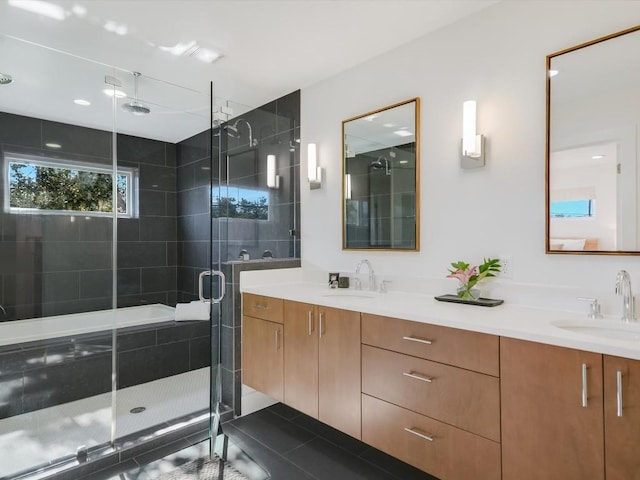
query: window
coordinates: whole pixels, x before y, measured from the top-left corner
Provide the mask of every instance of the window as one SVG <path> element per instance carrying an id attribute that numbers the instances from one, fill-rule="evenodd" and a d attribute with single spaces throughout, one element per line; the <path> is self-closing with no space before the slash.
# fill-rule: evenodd
<path id="1" fill-rule="evenodd" d="M 587 199 L 581 200 L 553 201 L 550 204 L 550 216 L 553 218 L 589 218 L 594 217 L 594 212 L 595 200 Z"/>
<path id="2" fill-rule="evenodd" d="M 213 194 L 213 218 L 221 217 L 251 219 L 256 220 L 268 220 L 269 200 L 269 192 L 261 189 L 244 188 L 242 187 L 229 186 L 227 187 L 214 187 L 212 192 Z"/>
<path id="3" fill-rule="evenodd" d="M 90 216 L 107 216 L 113 213 L 112 169 L 108 166 L 57 159 L 38 158 L 8 153 L 5 157 L 5 210 L 14 213 L 63 214 L 79 214 Z M 116 210 L 119 217 L 136 217 L 137 191 L 137 171 L 132 168 L 117 168 L 117 191 Z"/>

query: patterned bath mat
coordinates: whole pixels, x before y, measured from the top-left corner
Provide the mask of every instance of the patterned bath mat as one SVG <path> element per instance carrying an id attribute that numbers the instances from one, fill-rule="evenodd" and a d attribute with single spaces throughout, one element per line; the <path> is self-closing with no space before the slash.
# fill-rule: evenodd
<path id="1" fill-rule="evenodd" d="M 222 462 L 217 455 L 214 459 L 198 459 L 185 464 L 173 471 L 162 475 L 156 478 L 156 480 L 247 480 L 249 479 L 227 462 Z"/>

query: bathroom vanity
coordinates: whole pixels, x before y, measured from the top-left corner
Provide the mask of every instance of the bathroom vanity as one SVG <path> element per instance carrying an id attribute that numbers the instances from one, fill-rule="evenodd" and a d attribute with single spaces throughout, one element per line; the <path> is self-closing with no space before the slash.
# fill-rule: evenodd
<path id="1" fill-rule="evenodd" d="M 580 479 L 640 479 L 640 458 L 633 449 L 640 437 L 640 344 L 633 341 L 609 339 L 578 333 L 562 325 L 578 325 L 587 319 L 571 314 L 506 305 L 493 309 L 435 302 L 432 296 L 399 293 L 377 294 L 366 292 L 330 290 L 320 285 L 299 283 L 243 288 L 243 363 L 245 384 L 443 480 L 489 479 L 521 480 L 545 478 Z M 553 322 L 561 315 L 565 323 Z"/>

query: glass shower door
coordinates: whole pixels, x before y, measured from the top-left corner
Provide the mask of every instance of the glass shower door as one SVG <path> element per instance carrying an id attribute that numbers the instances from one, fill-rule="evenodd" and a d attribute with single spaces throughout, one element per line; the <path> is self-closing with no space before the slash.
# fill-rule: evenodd
<path id="1" fill-rule="evenodd" d="M 115 219 L 112 173 L 115 167 L 113 97 L 105 94 L 105 78 L 115 73 L 111 68 L 14 38 L 0 36 L 0 65 L 14 80 L 0 86 L 0 158 L 2 162 L 0 227 L 0 477 L 10 478 L 25 472 L 58 466 L 84 459 L 90 453 L 110 445 L 112 437 L 112 369 L 114 358 L 115 299 L 114 295 Z M 50 81 L 52 65 L 56 68 L 55 82 Z M 93 87 L 88 89 L 85 79 L 93 80 Z"/>

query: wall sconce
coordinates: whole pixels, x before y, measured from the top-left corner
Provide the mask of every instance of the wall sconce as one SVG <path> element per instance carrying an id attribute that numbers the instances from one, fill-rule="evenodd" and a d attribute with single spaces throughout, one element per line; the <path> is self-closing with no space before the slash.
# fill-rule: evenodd
<path id="1" fill-rule="evenodd" d="M 317 155 L 316 144 L 310 143 L 312 144 L 308 144 L 308 153 L 307 157 L 308 167 L 308 175 L 309 185 L 311 190 L 320 189 L 322 185 L 322 168 L 317 166 Z"/>
<path id="2" fill-rule="evenodd" d="M 461 167 L 465 169 L 481 167 L 485 165 L 484 136 L 477 134 L 476 125 L 476 101 L 471 100 L 463 102 L 463 129 L 462 148 Z"/>
<path id="3" fill-rule="evenodd" d="M 267 188 L 278 189 L 279 187 L 279 180 L 280 176 L 276 174 L 276 155 L 267 155 Z"/>

